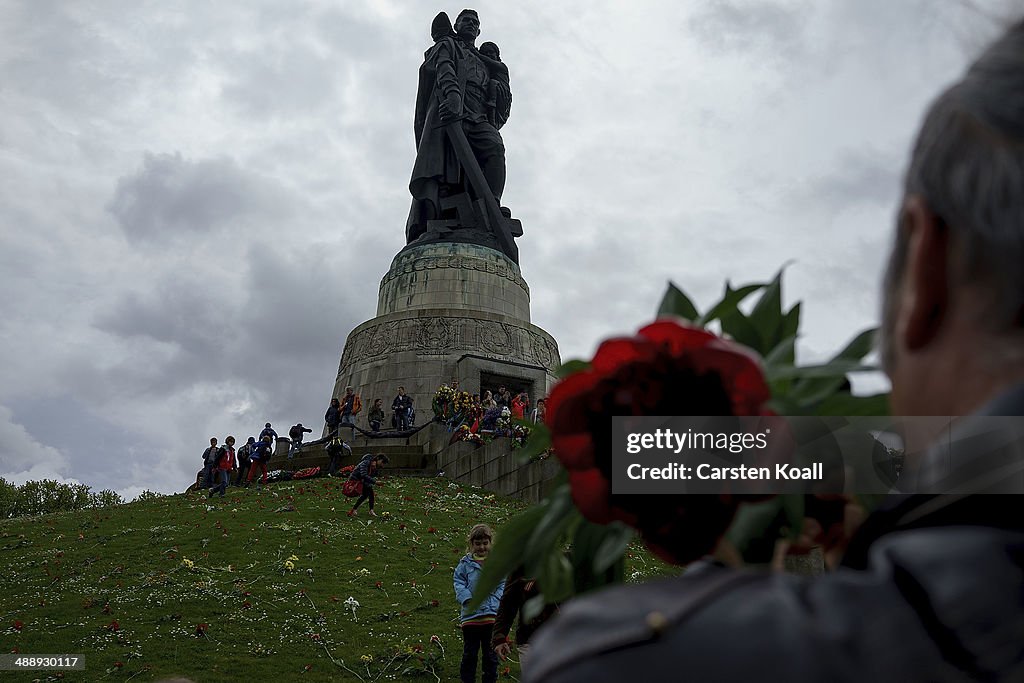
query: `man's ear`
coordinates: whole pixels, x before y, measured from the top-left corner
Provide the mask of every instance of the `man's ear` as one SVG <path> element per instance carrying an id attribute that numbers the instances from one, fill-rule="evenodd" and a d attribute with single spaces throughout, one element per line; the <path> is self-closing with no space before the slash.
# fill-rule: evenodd
<path id="1" fill-rule="evenodd" d="M 902 342 L 909 351 L 918 350 L 928 345 L 935 337 L 948 311 L 949 301 L 948 277 L 949 255 L 949 231 L 943 220 L 933 212 L 921 195 L 911 195 L 904 202 L 900 229 L 906 231 L 907 247 L 907 260 L 904 278 L 902 309 Z"/>

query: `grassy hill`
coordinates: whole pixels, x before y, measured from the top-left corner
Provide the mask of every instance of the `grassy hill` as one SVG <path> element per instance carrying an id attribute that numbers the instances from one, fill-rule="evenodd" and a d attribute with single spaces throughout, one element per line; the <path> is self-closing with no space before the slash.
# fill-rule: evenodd
<path id="1" fill-rule="evenodd" d="M 225 499 L 195 493 L 155 498 L 97 510 L 0 521 L 0 578 L 5 589 L 0 597 L 0 652 L 27 654 L 84 654 L 87 671 L 64 673 L 64 680 L 153 680 L 182 675 L 201 682 L 269 678 L 348 681 L 399 680 L 447 681 L 456 679 L 462 646 L 451 579 L 454 566 L 465 551 L 465 535 L 473 524 L 484 521 L 498 529 L 523 504 L 443 479 L 388 478 L 378 485 L 377 519 L 345 516 L 352 500 L 342 497 L 340 479 L 280 483 L 263 491 L 230 489 Z M 5 680 L 61 680 L 54 671 L 3 673 Z M 626 572 L 636 578 L 648 573 L 644 555 L 636 554 Z M 510 662 L 498 669 L 503 680 L 519 678 L 518 664 Z"/>

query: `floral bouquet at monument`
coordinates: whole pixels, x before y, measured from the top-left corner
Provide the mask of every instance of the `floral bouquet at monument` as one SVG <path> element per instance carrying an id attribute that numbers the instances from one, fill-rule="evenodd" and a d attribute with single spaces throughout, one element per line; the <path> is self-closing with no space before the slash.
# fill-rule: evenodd
<path id="1" fill-rule="evenodd" d="M 565 470 L 546 499 L 505 524 L 477 587 L 484 595 L 505 575 L 524 562 L 528 576 L 536 576 L 547 602 L 556 602 L 601 585 L 622 580 L 623 554 L 636 535 L 661 559 L 682 565 L 715 551 L 723 543 L 748 562 L 770 535 L 796 537 L 804 516 L 804 496 L 656 495 L 611 494 L 612 416 L 887 415 L 887 394 L 856 396 L 851 393 L 848 373 L 875 370 L 862 362 L 873 346 L 874 330 L 862 331 L 826 364 L 797 366 L 795 349 L 800 317 L 800 302 L 783 312 L 781 270 L 771 281 L 733 289 L 727 282 L 722 299 L 702 313 L 680 289 L 670 284 L 655 321 L 641 328 L 634 336 L 611 338 L 602 343 L 591 361 L 568 361 L 561 370 L 562 378 L 549 395 L 546 424 L 537 424 L 520 457 L 524 463 L 552 449 Z M 571 559 L 563 552 L 567 545 L 572 547 Z M 747 300 L 760 293 L 751 306 Z"/>

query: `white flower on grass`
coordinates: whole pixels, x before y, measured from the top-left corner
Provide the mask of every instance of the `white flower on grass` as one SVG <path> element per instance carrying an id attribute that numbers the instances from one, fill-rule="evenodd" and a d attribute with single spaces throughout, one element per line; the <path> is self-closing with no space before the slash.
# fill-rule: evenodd
<path id="1" fill-rule="evenodd" d="M 351 609 L 354 620 L 356 617 L 356 611 L 360 606 L 359 602 L 353 597 L 349 596 L 345 602 L 343 603 L 345 607 Z"/>

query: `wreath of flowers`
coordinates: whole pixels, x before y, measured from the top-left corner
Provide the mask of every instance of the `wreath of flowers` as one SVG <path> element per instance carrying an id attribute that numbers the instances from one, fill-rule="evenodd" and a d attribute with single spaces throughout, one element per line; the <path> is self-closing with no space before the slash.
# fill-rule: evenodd
<path id="1" fill-rule="evenodd" d="M 487 441 L 479 434 L 472 431 L 468 425 L 462 424 L 455 432 L 451 441 L 460 441 L 472 443 L 478 446 L 483 446 Z"/>
<path id="2" fill-rule="evenodd" d="M 435 417 L 443 421 L 449 420 L 453 414 L 454 400 L 457 393 L 446 384 L 442 384 L 437 390 L 432 400 L 432 407 Z"/>

